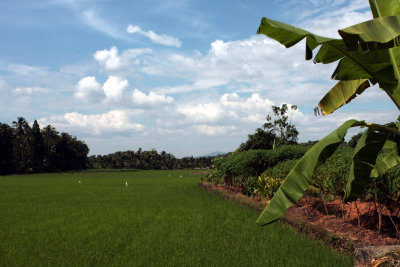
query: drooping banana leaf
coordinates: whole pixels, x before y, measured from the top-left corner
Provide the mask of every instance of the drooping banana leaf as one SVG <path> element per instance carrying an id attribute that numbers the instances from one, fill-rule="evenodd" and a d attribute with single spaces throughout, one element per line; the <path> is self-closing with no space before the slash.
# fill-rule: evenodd
<path id="1" fill-rule="evenodd" d="M 371 174 L 371 172 L 375 165 L 376 161 L 378 155 L 385 143 L 387 139 L 387 134 L 380 132 L 375 132 L 370 128 L 365 131 L 359 140 L 354 151 L 352 166 L 351 167 L 349 177 L 347 181 L 346 190 L 344 201 L 351 201 L 355 200 L 361 196 L 366 186 L 369 182 L 369 178 Z"/>
<path id="2" fill-rule="evenodd" d="M 327 115 L 331 113 L 340 107 L 345 103 L 349 103 L 357 95 L 361 94 L 364 90 L 370 86 L 368 80 L 369 79 L 357 79 L 359 80 L 344 81 L 340 81 L 322 98 L 318 104 L 320 108 L 323 115 Z"/>
<path id="3" fill-rule="evenodd" d="M 375 166 L 371 172 L 371 177 L 377 177 L 384 174 L 391 168 L 397 166 L 400 162 L 400 158 L 396 151 L 392 151 L 382 159 L 379 162 L 378 160 Z"/>
<path id="4" fill-rule="evenodd" d="M 298 201 L 310 184 L 314 171 L 318 164 L 324 163 L 332 154 L 337 148 L 343 140 L 344 137 L 350 127 L 360 126 L 364 126 L 366 122 L 353 120 L 348 120 L 338 128 L 313 146 L 296 164 L 277 191 L 268 205 L 257 220 L 257 223 L 263 225 L 273 222 L 283 217 L 287 209 L 294 203 Z"/>
<path id="5" fill-rule="evenodd" d="M 263 34 L 279 42 L 283 45 L 288 48 L 296 44 L 305 38 L 306 38 L 306 59 L 308 60 L 312 58 L 312 52 L 318 45 L 325 44 L 331 41 L 335 41 L 341 44 L 344 49 L 345 45 L 343 40 L 324 37 L 317 35 L 297 27 L 284 23 L 269 19 L 264 17 L 261 21 L 261 23 L 258 29 L 257 34 Z M 328 54 L 332 58 L 332 54 L 330 51 Z M 334 56 L 335 59 L 338 55 Z"/>

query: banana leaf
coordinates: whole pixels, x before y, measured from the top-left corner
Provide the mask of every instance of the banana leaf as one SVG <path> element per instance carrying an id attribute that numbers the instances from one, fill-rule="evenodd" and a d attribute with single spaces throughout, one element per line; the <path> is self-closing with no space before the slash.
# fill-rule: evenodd
<path id="1" fill-rule="evenodd" d="M 375 166 L 371 172 L 371 177 L 376 177 L 380 176 L 384 174 L 391 168 L 397 166 L 400 162 L 400 158 L 396 151 L 392 151 L 382 159 L 381 160 L 377 162 Z"/>
<path id="2" fill-rule="evenodd" d="M 308 60 L 312 58 L 312 52 L 318 45 L 325 44 L 331 41 L 336 41 L 337 45 L 341 45 L 345 49 L 345 45 L 342 40 L 338 39 L 323 37 L 312 33 L 297 27 L 270 19 L 263 17 L 261 23 L 258 29 L 257 34 L 263 34 L 279 42 L 283 45 L 288 48 L 296 44 L 305 38 L 306 38 L 306 59 Z M 338 58 L 339 54 L 333 57 L 337 60 L 344 56 L 342 55 Z M 328 51 L 328 54 L 331 58 L 333 53 L 334 52 Z"/>
<path id="3" fill-rule="evenodd" d="M 345 81 L 339 81 L 320 101 L 318 105 L 320 108 L 323 115 L 327 115 L 331 113 L 340 107 L 345 103 L 349 103 L 357 95 L 361 94 L 364 90 L 370 86 L 368 79 L 357 79 L 359 80 Z"/>
<path id="4" fill-rule="evenodd" d="M 396 0 L 386 0 L 380 1 L 374 0 L 370 0 L 370 6 L 375 19 L 340 30 L 343 39 L 326 38 L 287 24 L 269 19 L 263 18 L 257 32 L 259 34 L 263 34 L 276 40 L 287 47 L 291 47 L 306 37 L 306 59 L 312 59 L 312 54 L 314 49 L 320 45 L 320 49 L 314 58 L 314 62 L 327 64 L 340 60 L 331 78 L 343 81 L 351 81 L 363 79 L 369 79 L 372 84 L 377 83 L 389 96 L 400 110 L 400 90 L 399 86 L 400 72 L 400 47 L 396 46 L 400 40 L 400 1 Z M 355 97 L 356 93 L 362 93 L 364 87 L 356 83 L 346 83 L 346 97 L 343 97 L 341 102 L 332 98 L 325 98 L 323 105 L 328 105 L 336 109 Z M 351 84 L 356 87 L 350 89 Z M 331 88 L 334 92 L 338 89 Z M 349 92 L 355 93 L 349 96 Z M 392 46 L 394 48 L 385 49 Z M 350 52 L 348 46 L 352 48 Z M 333 101 L 330 105 L 328 101 Z M 369 50 L 365 51 L 366 46 Z M 326 114 L 333 112 L 332 110 Z"/>
<path id="5" fill-rule="evenodd" d="M 400 33 L 400 16 L 383 16 L 385 17 L 380 17 L 343 29 L 339 30 L 339 34 L 343 39 L 349 50 L 357 50 L 360 46 L 364 50 L 370 50 L 387 49 L 398 45 L 398 41 Z"/>
<path id="6" fill-rule="evenodd" d="M 374 18 L 377 18 L 385 16 L 395 16 L 400 14 L 400 4 L 398 0 L 369 0 L 370 7 Z"/>
<path id="7" fill-rule="evenodd" d="M 294 203 L 298 201 L 310 184 L 315 168 L 320 164 L 324 163 L 332 154 L 337 148 L 343 140 L 344 137 L 350 127 L 361 126 L 367 125 L 362 121 L 348 120 L 334 131 L 321 140 L 310 149 L 296 164 L 277 191 L 256 222 L 262 225 L 271 223 L 283 217 L 287 209 Z"/>
<path id="8" fill-rule="evenodd" d="M 387 134 L 380 132 L 374 131 L 370 128 L 364 132 L 357 144 L 354 152 L 352 165 L 350 171 L 349 177 L 347 181 L 346 190 L 344 201 L 346 202 L 355 200 L 361 196 L 366 186 L 369 182 L 369 178 L 374 167 L 376 163 L 377 156 L 383 147 L 387 139 Z"/>

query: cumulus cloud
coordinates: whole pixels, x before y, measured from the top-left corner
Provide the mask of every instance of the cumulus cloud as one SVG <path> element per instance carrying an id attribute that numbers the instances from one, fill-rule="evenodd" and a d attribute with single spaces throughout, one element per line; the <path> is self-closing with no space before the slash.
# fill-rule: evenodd
<path id="1" fill-rule="evenodd" d="M 158 94 L 152 91 L 147 95 L 139 90 L 135 89 L 132 94 L 132 99 L 133 103 L 137 105 L 152 106 L 163 105 L 167 104 L 171 104 L 175 101 L 172 97 L 162 94 Z"/>
<path id="2" fill-rule="evenodd" d="M 109 76 L 107 80 L 103 85 L 103 89 L 106 96 L 107 100 L 114 101 L 120 100 L 122 97 L 123 92 L 128 86 L 129 85 L 128 80 L 118 76 Z"/>
<path id="3" fill-rule="evenodd" d="M 131 71 L 133 66 L 136 66 L 140 64 L 139 56 L 146 54 L 150 54 L 154 52 L 151 49 L 145 48 L 128 49 L 124 51 L 120 55 L 117 47 L 114 46 L 109 49 L 99 50 L 94 53 L 93 57 L 106 71 L 111 72 L 123 71 L 128 72 L 126 71 Z"/>
<path id="4" fill-rule="evenodd" d="M 63 115 L 59 116 L 53 116 L 49 118 L 44 118 L 39 120 L 40 125 L 46 125 L 50 124 L 54 126 L 58 129 L 71 131 L 82 131 L 88 134 L 92 134 L 97 135 L 109 132 L 117 132 L 130 131 L 137 132 L 145 130 L 145 126 L 141 124 L 131 122 L 128 112 L 123 110 L 112 110 L 108 112 L 100 114 L 91 114 L 87 115 L 75 112 L 67 113 Z"/>
<path id="5" fill-rule="evenodd" d="M 213 122 L 217 121 L 221 117 L 223 113 L 223 109 L 221 107 L 218 103 L 209 103 L 205 104 L 199 104 L 195 106 L 189 105 L 178 107 L 178 111 L 186 116 L 187 119 L 194 122 Z"/>
<path id="6" fill-rule="evenodd" d="M 297 91 L 292 89 L 308 82 L 315 78 L 319 83 L 322 76 L 329 80 L 331 68 L 327 69 L 323 67 L 317 70 L 311 62 L 304 62 L 304 47 L 300 45 L 291 49 L 286 49 L 276 42 L 262 36 L 253 36 L 247 39 L 227 42 L 221 40 L 217 40 L 211 44 L 208 53 L 204 55 L 185 56 L 178 54 L 169 55 L 165 58 L 155 59 L 154 64 L 162 68 L 165 76 L 180 78 L 185 81 L 175 86 L 163 86 L 153 89 L 160 93 L 181 93 L 231 87 L 235 90 L 240 87 L 245 87 L 250 92 L 266 92 L 273 94 L 277 102 L 283 102 L 284 97 L 291 97 L 285 101 L 295 102 L 292 100 L 304 99 L 304 92 L 297 93 Z M 282 89 L 289 89 L 291 94 L 283 96 Z M 323 91 L 317 89 L 311 94 L 323 95 Z M 290 76 L 290 80 L 286 78 Z"/>
<path id="7" fill-rule="evenodd" d="M 248 97 L 240 97 L 236 92 L 231 94 L 224 94 L 217 99 L 216 101 L 204 104 L 200 103 L 196 104 L 190 103 L 187 105 L 177 107 L 177 111 L 186 117 L 187 122 L 198 123 L 244 123 L 251 124 L 260 123 L 266 116 L 267 111 L 271 110 L 271 107 L 274 103 L 267 98 L 262 98 L 259 94 L 255 93 Z"/>
<path id="8" fill-rule="evenodd" d="M 126 31 L 129 33 L 136 33 L 140 35 L 144 36 L 148 38 L 153 42 L 159 44 L 167 46 L 180 47 L 181 47 L 182 43 L 180 40 L 174 37 L 164 34 L 157 34 L 151 30 L 147 31 L 143 31 L 139 26 L 129 25 L 128 26 Z"/>
<path id="9" fill-rule="evenodd" d="M 97 98 L 103 96 L 104 96 L 103 91 L 99 82 L 97 82 L 96 78 L 93 76 L 89 76 L 84 78 L 83 78 L 79 81 L 77 85 L 77 89 L 75 93 L 75 97 L 86 99 L 89 98 Z"/>

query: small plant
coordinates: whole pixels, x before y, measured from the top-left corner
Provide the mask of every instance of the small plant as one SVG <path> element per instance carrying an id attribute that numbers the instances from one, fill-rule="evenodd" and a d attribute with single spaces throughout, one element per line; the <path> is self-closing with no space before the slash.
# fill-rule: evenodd
<path id="1" fill-rule="evenodd" d="M 281 184 L 282 180 L 268 176 L 259 176 L 258 179 L 256 186 L 256 189 L 254 190 L 254 194 L 261 196 L 263 198 L 267 199 L 271 199 Z"/>

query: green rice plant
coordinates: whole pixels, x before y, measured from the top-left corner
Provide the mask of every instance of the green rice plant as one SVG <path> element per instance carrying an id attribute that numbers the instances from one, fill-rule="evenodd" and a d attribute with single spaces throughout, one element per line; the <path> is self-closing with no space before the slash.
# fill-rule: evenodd
<path id="1" fill-rule="evenodd" d="M 352 266 L 352 257 L 332 250 L 321 242 L 312 240 L 306 236 L 298 234 L 280 223 L 264 227 L 253 227 L 258 213 L 222 198 L 197 186 L 199 179 L 203 173 L 190 170 L 176 171 L 92 172 L 7 176 L 0 176 L 0 266 L 317 266 Z"/>

